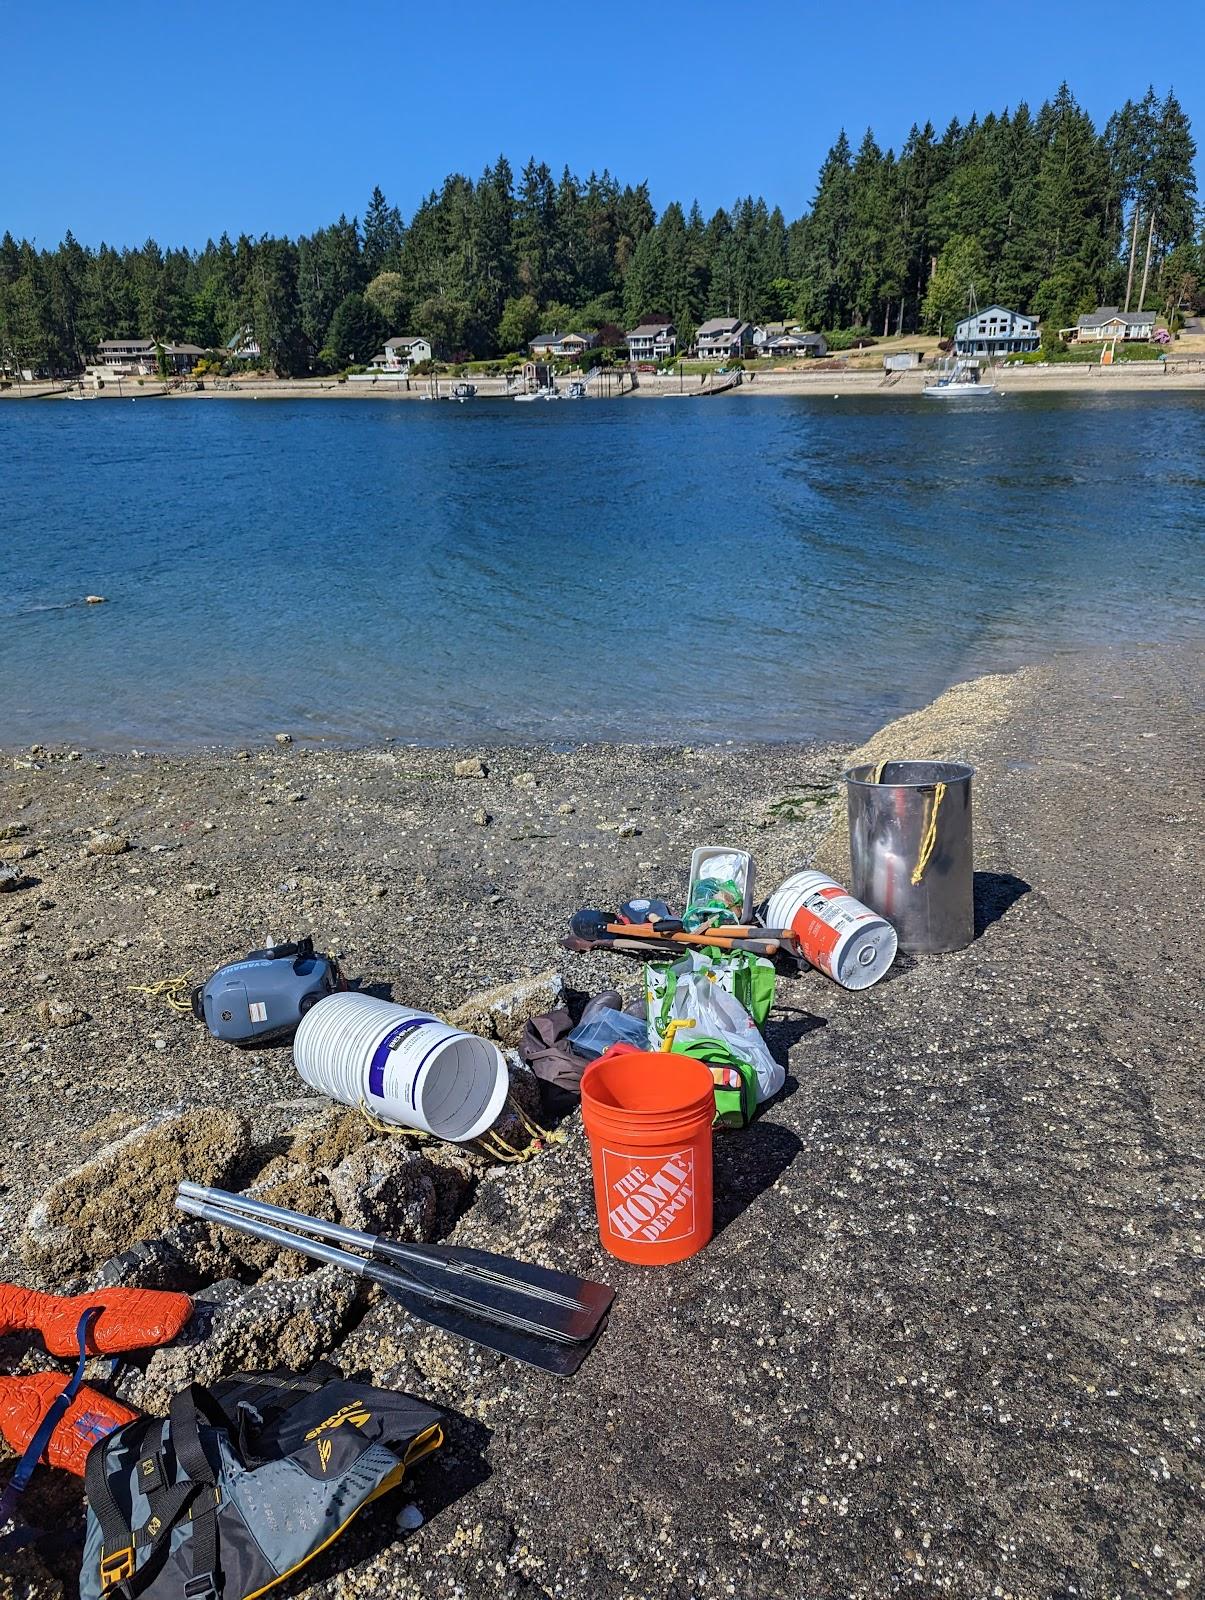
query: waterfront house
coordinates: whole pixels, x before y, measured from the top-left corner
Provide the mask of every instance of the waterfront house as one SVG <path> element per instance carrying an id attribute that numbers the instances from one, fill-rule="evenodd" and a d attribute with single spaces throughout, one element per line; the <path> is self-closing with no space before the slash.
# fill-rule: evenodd
<path id="1" fill-rule="evenodd" d="M 960 320 L 955 326 L 954 347 L 958 355 L 1000 356 L 1037 350 L 1040 343 L 1038 319 L 998 305 L 991 305 Z"/>
<path id="2" fill-rule="evenodd" d="M 634 329 L 625 334 L 630 364 L 653 363 L 672 358 L 677 348 L 675 325 L 668 318 L 650 318 L 643 321 Z"/>
<path id="3" fill-rule="evenodd" d="M 738 359 L 752 348 L 752 329 L 750 324 L 739 319 L 728 317 L 716 317 L 708 320 L 696 332 L 696 351 L 699 359 L 725 361 Z"/>
<path id="4" fill-rule="evenodd" d="M 755 353 L 761 354 L 763 346 L 778 337 L 790 334 L 801 334 L 804 330 L 799 322 L 777 321 L 755 325 L 752 330 L 752 342 Z"/>
<path id="5" fill-rule="evenodd" d="M 383 352 L 373 357 L 368 365 L 390 373 L 404 376 L 417 364 L 433 359 L 433 348 L 430 341 L 420 336 L 397 336 L 386 341 Z"/>
<path id="6" fill-rule="evenodd" d="M 261 355 L 261 348 L 251 324 L 246 324 L 226 342 L 225 349 L 230 360 L 257 361 Z"/>
<path id="7" fill-rule="evenodd" d="M 827 354 L 827 343 L 822 334 L 811 332 L 793 333 L 783 332 L 764 339 L 754 352 L 760 356 L 779 360 L 807 358 L 821 358 Z"/>
<path id="8" fill-rule="evenodd" d="M 168 371 L 174 374 L 190 372 L 207 352 L 200 347 L 185 343 L 170 343 L 144 339 L 122 338 L 101 341 L 99 346 L 100 364 L 116 375 L 157 375 L 159 370 L 159 352 L 161 349 Z"/>
<path id="9" fill-rule="evenodd" d="M 598 333 L 561 333 L 555 332 L 539 335 L 529 343 L 529 350 L 534 359 L 568 359 L 577 357 L 598 343 Z"/>
<path id="10" fill-rule="evenodd" d="M 1109 340 L 1142 341 L 1150 340 L 1153 334 L 1157 314 L 1153 311 L 1122 312 L 1116 306 L 1104 306 L 1093 312 L 1080 315 L 1074 329 L 1064 330 L 1080 342 L 1105 341 Z"/>

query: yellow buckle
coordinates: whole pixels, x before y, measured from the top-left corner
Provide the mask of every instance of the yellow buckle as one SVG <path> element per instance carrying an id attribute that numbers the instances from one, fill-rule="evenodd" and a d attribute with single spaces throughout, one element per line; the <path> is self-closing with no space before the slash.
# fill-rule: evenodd
<path id="1" fill-rule="evenodd" d="M 109 1554 L 102 1553 L 100 1565 L 101 1589 L 106 1590 L 135 1574 L 135 1547 L 131 1545 Z"/>

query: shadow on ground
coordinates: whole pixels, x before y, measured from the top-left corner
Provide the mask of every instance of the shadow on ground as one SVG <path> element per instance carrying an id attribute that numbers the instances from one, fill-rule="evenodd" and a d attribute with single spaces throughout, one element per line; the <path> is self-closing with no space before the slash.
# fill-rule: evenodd
<path id="1" fill-rule="evenodd" d="M 754 1120 L 745 1130 L 716 1134 L 713 1147 L 714 1233 L 717 1237 L 748 1208 L 789 1166 L 802 1146 L 799 1138 L 786 1128 L 763 1117 Z M 798 1084 L 789 1077 L 782 1093 L 788 1096 Z"/>
<path id="2" fill-rule="evenodd" d="M 1018 900 L 1031 891 L 1031 885 L 1025 880 L 1013 874 L 977 870 L 974 874 L 974 937 L 980 937 L 989 925 L 1001 919 Z"/>

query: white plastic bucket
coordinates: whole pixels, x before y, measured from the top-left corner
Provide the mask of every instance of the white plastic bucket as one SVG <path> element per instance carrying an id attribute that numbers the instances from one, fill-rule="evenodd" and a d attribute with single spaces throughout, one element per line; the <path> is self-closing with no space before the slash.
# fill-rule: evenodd
<path id="1" fill-rule="evenodd" d="M 764 915 L 767 927 L 792 928 L 808 961 L 844 987 L 855 991 L 872 985 L 885 975 L 894 960 L 898 944 L 897 933 L 890 923 L 856 899 L 830 877 L 814 870 L 791 875 L 770 898 Z"/>
<path id="2" fill-rule="evenodd" d="M 495 1044 L 463 1032 L 426 1013 L 363 994 L 343 992 L 321 999 L 303 1018 L 294 1037 L 294 1063 L 301 1078 L 317 1091 L 352 1107 L 362 1104 L 385 1120 L 420 1129 L 450 1141 L 465 1142 L 485 1132 L 501 1113 L 510 1085 L 504 1058 Z"/>

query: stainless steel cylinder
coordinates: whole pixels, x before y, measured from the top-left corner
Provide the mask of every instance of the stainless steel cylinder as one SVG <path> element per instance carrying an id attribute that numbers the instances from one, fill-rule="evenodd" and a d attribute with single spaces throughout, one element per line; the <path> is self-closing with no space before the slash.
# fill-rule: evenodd
<path id="1" fill-rule="evenodd" d="M 842 775 L 847 786 L 851 863 L 851 893 L 895 926 L 902 951 L 932 954 L 962 949 L 971 941 L 974 931 L 971 782 L 975 771 L 968 764 L 930 761 L 892 761 L 879 772 L 876 764 L 858 765 Z"/>

